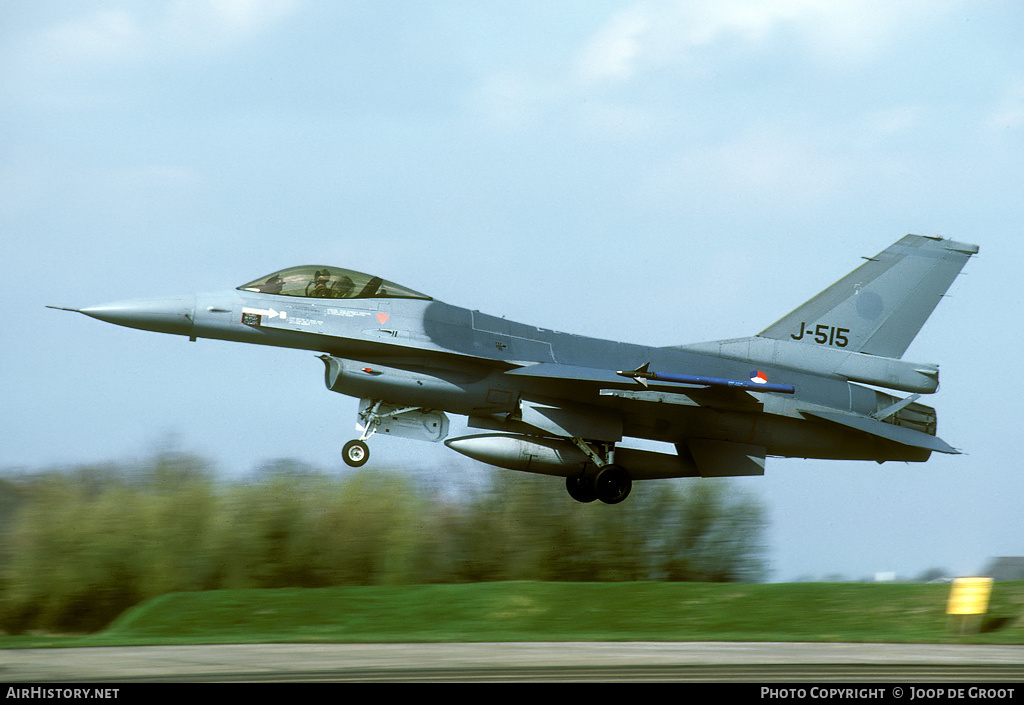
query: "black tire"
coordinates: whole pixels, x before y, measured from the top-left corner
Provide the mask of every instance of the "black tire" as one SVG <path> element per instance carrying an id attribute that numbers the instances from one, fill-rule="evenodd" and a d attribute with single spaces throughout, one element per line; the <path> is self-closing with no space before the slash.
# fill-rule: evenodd
<path id="1" fill-rule="evenodd" d="M 352 467 L 360 467 L 368 461 L 370 453 L 367 444 L 360 440 L 351 440 L 344 445 L 342 453 L 342 457 L 346 464 Z"/>
<path id="2" fill-rule="evenodd" d="M 579 502 L 584 503 L 594 502 L 597 498 L 597 494 L 594 488 L 593 479 L 582 476 L 571 476 L 566 478 L 566 487 L 570 497 Z"/>
<path id="3" fill-rule="evenodd" d="M 597 498 L 606 504 L 617 504 L 625 500 L 630 493 L 632 484 L 631 478 L 627 470 L 620 466 L 612 464 L 606 466 L 599 471 L 594 481 L 594 487 Z"/>

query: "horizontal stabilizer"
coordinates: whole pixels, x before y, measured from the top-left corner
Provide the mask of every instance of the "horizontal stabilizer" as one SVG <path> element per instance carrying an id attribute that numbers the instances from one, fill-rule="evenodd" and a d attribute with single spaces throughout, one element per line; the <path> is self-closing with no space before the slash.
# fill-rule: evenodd
<path id="1" fill-rule="evenodd" d="M 935 436 L 908 428 L 873 419 L 873 418 L 848 414 L 822 411 L 801 410 L 802 414 L 845 426 L 904 445 L 926 450 L 950 454 L 960 454 L 958 450 L 950 446 L 941 439 Z"/>

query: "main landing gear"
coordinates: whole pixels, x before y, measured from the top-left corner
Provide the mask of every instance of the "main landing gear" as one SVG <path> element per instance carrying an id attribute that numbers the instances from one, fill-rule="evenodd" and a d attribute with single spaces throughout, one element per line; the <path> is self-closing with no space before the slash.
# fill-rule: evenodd
<path id="1" fill-rule="evenodd" d="M 580 438 L 571 439 L 590 459 L 597 468 L 595 472 L 586 472 L 566 478 L 567 491 L 574 500 L 585 503 L 593 502 L 598 499 L 607 504 L 618 504 L 627 498 L 631 490 L 632 482 L 628 470 L 614 463 L 614 445 L 605 446 L 603 457 Z"/>

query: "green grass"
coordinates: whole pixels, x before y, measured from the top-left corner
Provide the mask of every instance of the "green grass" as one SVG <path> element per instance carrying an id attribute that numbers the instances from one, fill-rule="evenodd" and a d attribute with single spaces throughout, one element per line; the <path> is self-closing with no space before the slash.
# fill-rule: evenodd
<path id="1" fill-rule="evenodd" d="M 960 636 L 945 613 L 949 585 L 806 583 L 793 584 L 595 583 L 506 582 L 481 584 L 303 589 L 231 590 L 166 594 L 127 611 L 104 631 L 86 636 L 0 636 L 0 648 L 51 646 L 290 642 L 327 643 L 486 641 L 783 641 L 977 643 L 1024 643 L 1024 582 L 996 583 L 988 615 L 979 633 Z"/>

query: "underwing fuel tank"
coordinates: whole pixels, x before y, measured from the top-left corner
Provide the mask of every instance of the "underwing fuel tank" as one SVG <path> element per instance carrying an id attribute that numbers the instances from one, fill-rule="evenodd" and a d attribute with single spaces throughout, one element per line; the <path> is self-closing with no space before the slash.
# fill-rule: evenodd
<path id="1" fill-rule="evenodd" d="M 569 440 L 561 438 L 496 433 L 457 437 L 444 441 L 448 447 L 468 457 L 494 466 L 533 473 L 568 477 L 577 475 L 594 467 L 585 454 Z M 620 448 L 615 450 L 615 462 L 627 467 L 633 479 L 655 479 L 699 476 L 699 472 L 693 463 L 677 455 L 627 448 Z"/>
<path id="2" fill-rule="evenodd" d="M 548 475 L 571 476 L 577 475 L 585 469 L 589 462 L 587 456 L 569 440 L 555 438 L 535 437 L 513 434 L 484 434 L 450 439 L 444 442 L 451 449 L 473 459 L 492 465 L 509 469 Z"/>

